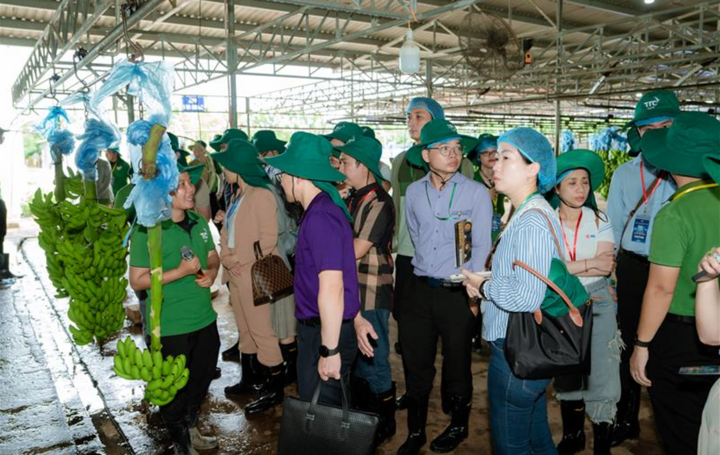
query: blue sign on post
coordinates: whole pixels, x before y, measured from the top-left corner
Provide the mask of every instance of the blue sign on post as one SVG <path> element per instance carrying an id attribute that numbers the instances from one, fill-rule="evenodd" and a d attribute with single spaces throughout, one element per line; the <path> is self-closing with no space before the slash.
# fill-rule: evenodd
<path id="1" fill-rule="evenodd" d="M 182 101 L 183 111 L 188 112 L 205 112 L 204 100 L 204 96 L 191 95 L 187 95 L 182 97 Z"/>

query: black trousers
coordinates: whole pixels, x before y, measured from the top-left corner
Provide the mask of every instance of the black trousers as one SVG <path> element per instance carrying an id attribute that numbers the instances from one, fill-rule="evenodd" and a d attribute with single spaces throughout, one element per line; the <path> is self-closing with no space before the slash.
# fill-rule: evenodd
<path id="1" fill-rule="evenodd" d="M 174 400 L 167 405 L 160 408 L 161 415 L 167 424 L 176 424 L 185 420 L 188 416 L 188 411 L 193 408 L 198 408 L 206 395 L 211 382 L 214 376 L 220 345 L 220 341 L 216 321 L 204 328 L 187 334 L 161 337 L 163 358 L 169 355 L 177 356 L 183 353 L 186 357 L 186 365 L 190 372 L 189 379 L 185 387 L 178 392 Z"/>
<path id="2" fill-rule="evenodd" d="M 4 201 L 0 198 L 0 257 L 4 253 L 4 249 L 3 245 L 7 231 L 7 209 Z"/>
<path id="3" fill-rule="evenodd" d="M 627 252 L 618 254 L 616 271 L 617 281 L 618 313 L 618 323 L 622 339 L 626 347 L 621 353 L 621 362 L 620 369 L 622 398 L 621 403 L 627 404 L 630 395 L 639 401 L 640 393 L 640 385 L 636 383 L 630 374 L 630 359 L 633 351 L 634 341 L 639 323 L 644 293 L 648 281 L 650 265 L 648 261 Z M 637 412 L 631 419 L 637 421 Z M 625 410 L 619 409 L 617 413 L 622 414 Z"/>
<path id="4" fill-rule="evenodd" d="M 318 371 L 319 349 L 322 344 L 321 326 L 310 326 L 299 323 L 297 340 L 298 346 L 297 372 L 298 376 L 297 381 L 299 398 L 310 401 L 317 387 L 321 380 Z M 349 386 L 350 375 L 358 350 L 357 341 L 353 321 L 351 320 L 342 323 L 339 342 L 341 361 L 341 374 L 347 389 Z M 342 406 L 342 388 L 339 380 L 330 379 L 322 385 L 319 399 L 320 403 L 337 406 Z"/>
<path id="5" fill-rule="evenodd" d="M 413 274 L 411 298 L 403 309 L 399 323 L 408 392 L 410 396 L 423 396 L 430 393 L 436 372 L 435 365 L 438 338 L 442 339 L 443 367 L 443 391 L 453 396 L 470 397 L 472 393 L 471 354 L 471 342 L 476 326 L 476 319 L 469 307 L 464 287 L 447 288 L 443 287 L 433 288 Z"/>
<path id="6" fill-rule="evenodd" d="M 678 322 L 671 320 L 672 315 L 668 315 L 660 327 L 649 348 L 649 360 L 646 368 L 648 377 L 653 385 L 648 388 L 653 408 L 654 417 L 664 452 L 670 455 L 681 454 L 697 454 L 698 437 L 701 423 L 702 412 L 710 390 L 717 378 L 716 376 L 691 376 L 678 374 L 679 368 L 686 366 L 719 365 L 718 347 L 705 346 L 700 342 L 694 323 Z"/>
<path id="7" fill-rule="evenodd" d="M 403 302 L 409 298 L 411 290 L 411 282 L 413 274 L 412 257 L 397 254 L 395 261 L 395 276 L 394 291 L 393 316 L 396 321 L 400 321 L 402 313 Z"/>

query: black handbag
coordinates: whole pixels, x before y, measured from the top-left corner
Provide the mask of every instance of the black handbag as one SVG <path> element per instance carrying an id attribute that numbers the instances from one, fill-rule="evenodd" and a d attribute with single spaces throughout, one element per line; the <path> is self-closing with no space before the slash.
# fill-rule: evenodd
<path id="1" fill-rule="evenodd" d="M 548 286 L 545 301 L 552 301 L 554 307 L 550 312 L 548 306 L 544 305 L 533 313 L 521 312 L 510 312 L 505 342 L 504 352 L 510 368 L 514 375 L 521 379 L 550 379 L 557 376 L 578 375 L 589 374 L 593 315 L 590 297 L 574 275 L 570 275 L 562 261 L 553 259 L 556 279 L 571 294 L 572 298 L 559 286 L 554 282 L 520 261 L 515 261 L 512 268 L 519 266 L 541 280 Z M 559 251 L 561 251 L 559 241 L 549 220 L 545 214 L 539 211 L 547 220 Z M 563 314 L 558 312 L 559 301 L 568 307 Z"/>
<path id="2" fill-rule="evenodd" d="M 278 455 L 371 455 L 374 451 L 374 439 L 379 420 L 378 415 L 350 410 L 344 382 L 341 377 L 341 385 L 343 393 L 342 407 L 317 404 L 323 382 L 320 381 L 310 402 L 291 397 L 286 397 L 283 404 L 283 410 L 278 447 Z"/>

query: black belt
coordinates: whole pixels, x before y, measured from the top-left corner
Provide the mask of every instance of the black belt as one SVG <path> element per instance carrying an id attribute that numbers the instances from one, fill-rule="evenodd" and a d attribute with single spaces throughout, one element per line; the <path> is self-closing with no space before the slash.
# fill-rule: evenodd
<path id="1" fill-rule="evenodd" d="M 302 319 L 298 319 L 297 322 L 302 325 L 309 327 L 320 327 L 321 325 L 321 321 L 320 317 L 311 317 L 313 318 Z M 346 324 L 351 322 L 354 320 L 352 319 L 344 319 L 341 324 Z"/>
<path id="2" fill-rule="evenodd" d="M 670 313 L 667 313 L 665 319 L 665 320 L 670 322 L 691 325 L 695 325 L 696 321 L 694 316 L 688 316 L 678 315 Z"/>
<path id="3" fill-rule="evenodd" d="M 428 277 L 422 276 L 416 276 L 419 280 L 427 285 L 432 288 L 442 288 L 459 289 L 464 287 L 461 283 L 455 282 L 448 280 Z"/>
<path id="4" fill-rule="evenodd" d="M 644 264 L 649 264 L 649 260 L 648 257 L 632 252 L 626 250 L 622 250 L 620 254 L 625 255 L 630 258 L 636 261 L 640 262 Z"/>

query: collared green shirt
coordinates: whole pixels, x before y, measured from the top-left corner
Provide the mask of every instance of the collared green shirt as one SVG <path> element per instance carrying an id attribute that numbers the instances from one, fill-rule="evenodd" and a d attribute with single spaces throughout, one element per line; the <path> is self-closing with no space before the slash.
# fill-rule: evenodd
<path id="1" fill-rule="evenodd" d="M 705 188 L 698 188 L 713 183 L 707 180 L 689 184 L 679 188 L 671 198 L 671 202 L 660 210 L 655 220 L 652 233 L 649 259 L 651 263 L 669 267 L 680 268 L 680 273 L 668 313 L 685 316 L 695 316 L 695 299 L 696 285 L 691 278 L 698 270 L 698 265 L 703 256 L 712 248 L 720 246 L 720 189 L 716 186 Z"/>
<path id="2" fill-rule="evenodd" d="M 195 275 L 189 275 L 163 286 L 163 302 L 161 316 L 161 336 L 170 336 L 191 333 L 207 326 L 216 320 L 217 315 L 212 306 L 210 289 L 201 287 L 195 281 Z M 182 246 L 188 246 L 200 260 L 203 269 L 208 269 L 208 254 L 215 249 L 211 233 L 207 223 L 200 215 L 191 211 L 186 211 L 191 226 L 190 233 L 171 220 L 162 221 L 162 256 L 163 271 L 175 270 L 180 264 Z M 147 229 L 141 226 L 134 231 L 131 238 L 130 263 L 131 267 L 150 268 Z M 150 321 L 151 297 L 148 292 L 147 305 L 147 320 Z"/>
<path id="3" fill-rule="evenodd" d="M 129 184 L 131 173 L 131 169 L 129 164 L 122 159 L 123 158 L 118 157 L 118 160 L 114 163 L 110 163 L 112 174 L 112 180 L 111 184 L 112 190 L 114 195 L 117 195 L 118 191 L 124 187 Z"/>

